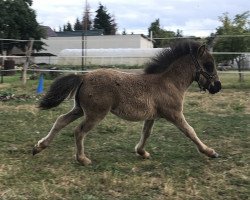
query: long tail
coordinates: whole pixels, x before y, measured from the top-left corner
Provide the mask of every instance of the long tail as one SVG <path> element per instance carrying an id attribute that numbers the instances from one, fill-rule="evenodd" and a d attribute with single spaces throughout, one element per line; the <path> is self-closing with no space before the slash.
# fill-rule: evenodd
<path id="1" fill-rule="evenodd" d="M 38 107 L 41 109 L 49 109 L 57 106 L 65 99 L 71 94 L 72 95 L 77 89 L 81 83 L 82 81 L 82 77 L 81 75 L 69 74 L 70 75 L 63 76 L 56 79 L 51 85 L 48 91 L 45 95 L 40 102 Z"/>

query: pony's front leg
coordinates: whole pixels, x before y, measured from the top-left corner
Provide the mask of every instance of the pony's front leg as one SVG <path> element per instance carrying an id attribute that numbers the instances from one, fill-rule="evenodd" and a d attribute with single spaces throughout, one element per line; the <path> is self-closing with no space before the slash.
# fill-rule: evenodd
<path id="1" fill-rule="evenodd" d="M 154 122 L 154 120 L 146 120 L 144 123 L 144 124 L 140 140 L 138 144 L 136 145 L 135 149 L 136 153 L 143 157 L 144 158 L 149 158 L 150 156 L 150 154 L 146 151 L 144 149 L 145 144 L 147 139 L 150 135 Z"/>
<path id="2" fill-rule="evenodd" d="M 219 154 L 215 152 L 216 151 L 211 148 L 210 148 L 207 146 L 199 139 L 194 130 L 187 122 L 185 119 L 184 115 L 182 113 L 174 117 L 173 123 L 189 138 L 195 143 L 199 151 L 207 156 L 212 158 L 216 158 L 220 155 Z"/>

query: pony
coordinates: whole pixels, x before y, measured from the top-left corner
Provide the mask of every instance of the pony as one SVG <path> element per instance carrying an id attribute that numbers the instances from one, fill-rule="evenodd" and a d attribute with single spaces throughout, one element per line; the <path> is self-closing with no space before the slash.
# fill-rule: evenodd
<path id="1" fill-rule="evenodd" d="M 126 120 L 133 121 L 144 121 L 144 124 L 139 142 L 135 147 L 135 152 L 146 159 L 150 157 L 150 153 L 145 150 L 146 141 L 150 134 L 155 120 L 159 118 L 163 118 L 172 123 L 190 139 L 194 142 L 200 152 L 209 157 L 214 158 L 218 157 L 218 153 L 213 149 L 204 144 L 198 137 L 196 133 L 186 120 L 183 113 L 183 104 L 186 91 L 192 82 L 196 81 L 201 90 L 214 94 L 221 90 L 221 83 L 218 76 L 214 59 L 204 44 L 191 40 L 187 40 L 173 43 L 170 48 L 166 48 L 152 58 L 147 64 L 143 73 L 127 73 L 110 69 L 99 69 L 81 74 L 70 74 L 57 78 L 51 85 L 48 91 L 39 103 L 39 109 L 49 109 L 57 106 L 69 96 L 74 98 L 74 106 L 71 111 L 58 117 L 47 136 L 38 141 L 33 150 L 33 155 L 37 154 L 49 146 L 51 142 L 59 131 L 70 123 L 83 116 L 81 123 L 76 127 L 74 132 L 76 147 L 76 159 L 80 164 L 85 165 L 91 164 L 91 160 L 85 155 L 84 146 L 84 140 L 88 132 L 92 129 L 110 112 L 115 115 Z"/>

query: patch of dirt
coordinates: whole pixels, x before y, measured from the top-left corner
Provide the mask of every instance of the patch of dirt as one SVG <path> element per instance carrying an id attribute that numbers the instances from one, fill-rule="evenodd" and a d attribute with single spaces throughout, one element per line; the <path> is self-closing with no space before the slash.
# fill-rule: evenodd
<path id="1" fill-rule="evenodd" d="M 24 110 L 31 113 L 35 115 L 38 111 L 38 109 L 35 105 L 31 105 L 27 104 L 15 106 L 5 105 L 4 104 L 0 102 L 0 110 L 10 111 L 14 111 L 18 112 L 22 110 Z"/>
<path id="2" fill-rule="evenodd" d="M 10 84 L 6 83 L 1 83 L 0 85 L 0 89 L 9 88 L 10 86 Z"/>
<path id="3" fill-rule="evenodd" d="M 3 93 L 5 94 L 0 94 L 0 101 L 4 101 L 15 100 L 25 101 L 29 99 L 35 98 L 35 96 L 31 96 L 26 94 L 18 95 L 17 95 L 10 93 Z"/>

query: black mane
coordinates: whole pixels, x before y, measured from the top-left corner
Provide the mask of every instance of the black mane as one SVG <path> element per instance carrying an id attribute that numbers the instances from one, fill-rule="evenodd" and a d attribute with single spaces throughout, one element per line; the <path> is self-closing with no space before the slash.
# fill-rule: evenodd
<path id="1" fill-rule="evenodd" d="M 152 74 L 161 73 L 169 69 L 169 66 L 177 59 L 181 57 L 190 53 L 190 48 L 192 49 L 192 53 L 196 54 L 201 44 L 196 41 L 188 40 L 182 40 L 177 42 L 176 42 L 171 45 L 170 44 L 170 48 L 165 48 L 154 57 L 151 60 L 148 64 L 144 71 L 147 74 Z"/>

